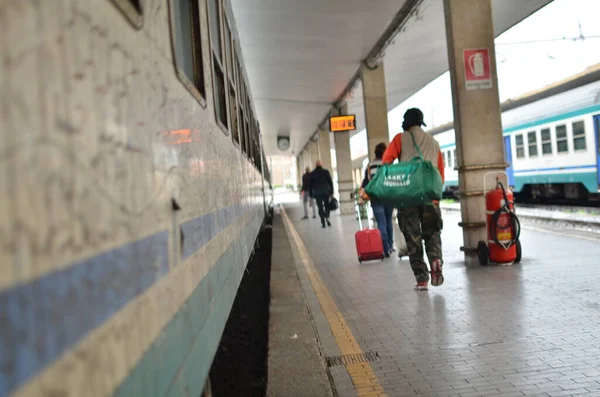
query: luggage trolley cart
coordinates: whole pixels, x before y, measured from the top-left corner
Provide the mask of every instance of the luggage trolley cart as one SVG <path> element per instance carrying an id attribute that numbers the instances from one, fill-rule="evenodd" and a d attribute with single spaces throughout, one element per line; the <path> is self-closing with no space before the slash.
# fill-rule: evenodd
<path id="1" fill-rule="evenodd" d="M 480 265 L 484 266 L 491 262 L 499 264 L 519 263 L 521 259 L 520 224 L 515 212 L 513 193 L 508 189 L 507 191 L 497 175 L 495 188 L 488 191 L 486 187 L 486 178 L 490 175 L 494 174 L 499 175 L 508 175 L 504 172 L 489 172 L 484 175 L 483 185 L 486 208 L 486 221 L 487 245 L 485 241 L 479 241 L 477 249 L 477 253 Z"/>

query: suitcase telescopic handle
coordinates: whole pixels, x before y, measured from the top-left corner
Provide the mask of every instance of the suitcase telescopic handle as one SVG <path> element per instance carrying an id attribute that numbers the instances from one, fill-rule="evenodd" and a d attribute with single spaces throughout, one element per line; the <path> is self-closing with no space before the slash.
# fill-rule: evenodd
<path id="1" fill-rule="evenodd" d="M 355 208 L 358 221 L 359 229 L 359 231 L 362 231 L 363 229 L 362 221 L 360 211 L 360 207 L 357 201 L 355 201 Z M 371 226 L 371 208 L 365 203 L 367 215 L 367 228 L 369 229 L 373 228 Z"/>
<path id="2" fill-rule="evenodd" d="M 355 208 L 358 221 L 359 229 L 359 231 L 361 231 L 363 230 L 361 218 L 360 209 L 359 205 L 357 201 L 355 201 Z"/>

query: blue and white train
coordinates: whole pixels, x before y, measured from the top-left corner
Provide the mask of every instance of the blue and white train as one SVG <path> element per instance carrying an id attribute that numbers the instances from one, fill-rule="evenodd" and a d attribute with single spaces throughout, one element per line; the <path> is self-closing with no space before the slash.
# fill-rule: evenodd
<path id="1" fill-rule="evenodd" d="M 271 182 L 229 0 L 88 0 L 84 1 L 0 1 L 0 188 L 0 397 L 132 397 L 199 396 L 207 392 L 208 374 L 244 272 L 272 203 Z"/>
<path id="2" fill-rule="evenodd" d="M 510 166 L 507 170 L 509 184 L 519 198 L 530 199 L 587 200 L 597 199 L 600 183 L 600 65 L 595 65 L 583 73 L 552 85 L 539 91 L 527 94 L 514 100 L 505 101 L 502 105 L 502 117 L 505 157 Z M 430 131 L 438 141 L 445 157 L 446 169 L 445 193 L 455 193 L 458 189 L 457 156 L 453 123 L 435 128 Z"/>

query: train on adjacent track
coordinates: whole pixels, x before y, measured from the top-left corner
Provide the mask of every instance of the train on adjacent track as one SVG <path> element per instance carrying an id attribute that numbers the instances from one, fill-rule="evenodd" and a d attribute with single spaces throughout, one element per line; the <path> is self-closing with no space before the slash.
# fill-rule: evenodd
<path id="1" fill-rule="evenodd" d="M 84 1 L 0 1 L 1 50 L 0 75 L 0 132 L 1 138 L 0 171 L 0 396 L 101 396 L 199 396 L 205 391 L 209 370 L 243 274 L 259 234 L 272 209 L 272 190 L 251 93 L 228 0 L 92 0 Z"/>
<path id="2" fill-rule="evenodd" d="M 505 160 L 511 166 L 506 169 L 509 184 L 518 200 L 532 202 L 565 202 L 594 204 L 599 201 L 600 172 L 600 65 L 594 65 L 582 73 L 539 90 L 501 104 Z M 430 130 L 439 144 L 444 156 L 446 168 L 445 196 L 454 197 L 458 192 L 457 154 L 453 122 Z"/>

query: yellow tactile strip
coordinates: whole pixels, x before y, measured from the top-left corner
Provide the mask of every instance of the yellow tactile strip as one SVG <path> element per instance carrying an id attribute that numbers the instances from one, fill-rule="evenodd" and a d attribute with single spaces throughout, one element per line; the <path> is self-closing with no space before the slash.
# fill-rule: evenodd
<path id="1" fill-rule="evenodd" d="M 302 261 L 303 266 L 306 268 L 307 274 L 318 300 L 325 317 L 327 320 L 334 338 L 342 355 L 351 355 L 363 353 L 341 313 L 338 309 L 328 290 L 314 266 L 299 234 L 282 206 L 281 212 L 288 235 L 294 240 Z M 369 363 L 346 364 L 345 366 L 350 376 L 358 396 L 365 397 L 383 396 L 387 397 Z"/>

